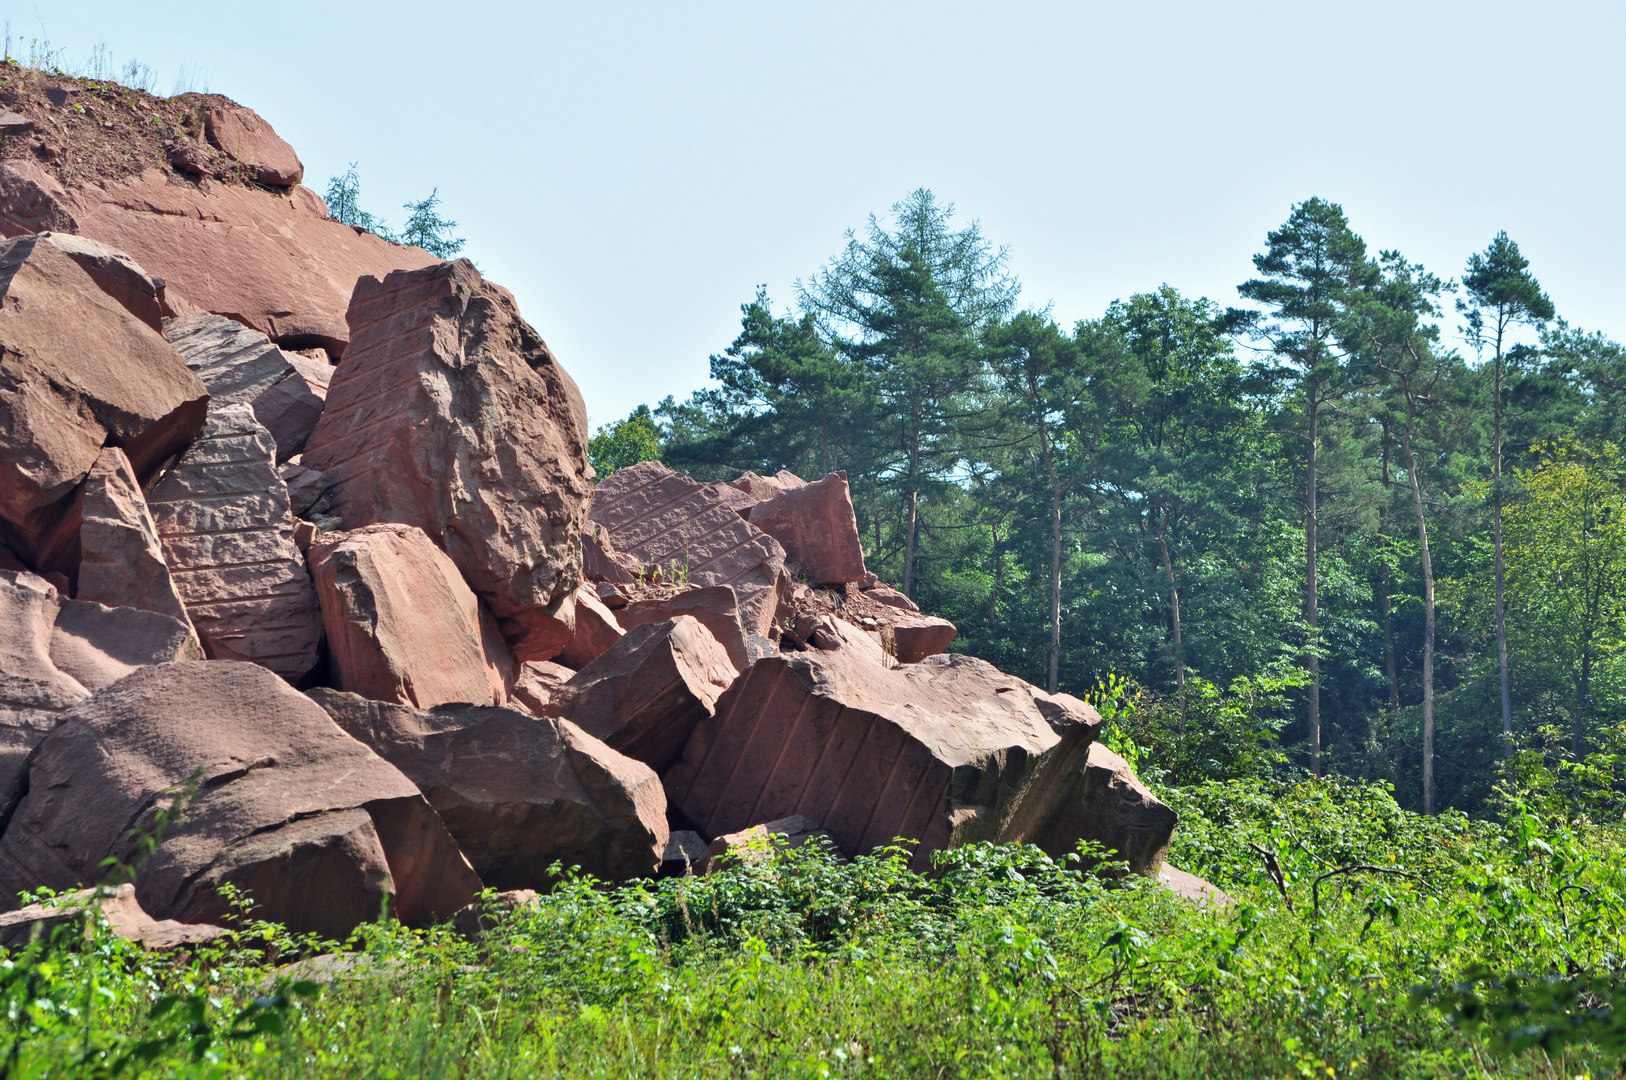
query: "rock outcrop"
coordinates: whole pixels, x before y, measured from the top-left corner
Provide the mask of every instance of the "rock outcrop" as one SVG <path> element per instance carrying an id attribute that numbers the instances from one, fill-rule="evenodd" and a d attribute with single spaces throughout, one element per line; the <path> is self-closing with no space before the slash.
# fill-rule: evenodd
<path id="1" fill-rule="evenodd" d="M 816 482 L 784 487 L 779 493 L 750 507 L 746 515 L 750 523 L 777 540 L 786 551 L 792 571 L 814 584 L 823 585 L 863 582 L 867 573 L 846 475 L 837 471 Z"/>
<path id="2" fill-rule="evenodd" d="M 748 632 L 768 636 L 773 626 L 782 599 L 789 597 L 791 582 L 785 570 L 785 552 L 777 541 L 741 518 L 719 494 L 651 460 L 619 470 L 596 487 L 589 520 L 606 533 L 615 552 L 657 569 L 665 580 L 684 580 L 698 586 L 729 585 L 736 591 L 743 626 Z"/>
<path id="3" fill-rule="evenodd" d="M 1179 818 L 1175 811 L 1159 800 L 1140 782 L 1124 759 L 1099 743 L 1090 745 L 1087 761 L 1074 774 L 1068 791 L 1035 843 L 1054 854 L 1071 852 L 1082 841 L 1096 842 L 1109 853 L 1109 859 L 1125 862 L 1132 873 L 1152 875 L 1160 871 Z"/>
<path id="4" fill-rule="evenodd" d="M 141 908 L 132 885 L 125 883 L 108 890 L 87 889 L 52 898 L 49 902 L 32 904 L 0 915 L 0 945 L 14 949 L 34 939 L 49 940 L 60 926 L 82 924 L 99 915 L 115 935 L 151 951 L 162 951 L 212 942 L 226 933 L 223 928 L 207 924 L 189 924 L 168 920 L 156 920 Z"/>
<path id="5" fill-rule="evenodd" d="M 721 585 L 683 590 L 666 599 L 646 599 L 630 601 L 615 611 L 615 616 L 620 626 L 629 631 L 646 624 L 666 621 L 682 615 L 692 616 L 701 623 L 724 648 L 737 671 L 744 671 L 751 662 L 750 651 L 740 616 L 737 598 L 731 586 Z"/>
<path id="6" fill-rule="evenodd" d="M 510 696 L 510 704 L 539 717 L 544 715 L 548 703 L 576 673 L 573 669 L 551 661 L 529 661 L 518 664 Z"/>
<path id="7" fill-rule="evenodd" d="M 510 293 L 483 280 L 467 259 L 358 281 L 348 316 L 355 339 L 329 386 L 326 408 L 307 444 L 301 464 L 325 474 L 334 513 L 349 530 L 385 520 L 418 526 L 451 556 L 476 594 L 492 608 L 520 660 L 550 660 L 569 642 L 569 623 L 556 606 L 569 603 L 579 581 L 582 521 L 588 494 L 585 409 L 577 389 L 542 340 L 520 316 Z"/>
<path id="8" fill-rule="evenodd" d="M 900 836 L 920 841 L 915 863 L 925 867 L 933 850 L 973 841 L 1029 841 L 1038 838 L 1068 791 L 1102 720 L 1087 704 L 1066 695 L 1051 696 L 970 656 L 940 656 L 895 669 L 880 668 L 853 651 L 803 652 L 758 660 L 718 701 L 715 715 L 700 723 L 686 745 L 681 762 L 664 775 L 668 799 L 702 833 L 719 836 L 768 820 L 802 815 L 822 823 L 845 855 L 860 854 Z"/>
<path id="9" fill-rule="evenodd" d="M 229 404 L 248 404 L 276 443 L 276 461 L 280 464 L 300 452 L 320 416 L 331 372 L 301 356 L 285 354 L 262 333 L 209 312 L 164 320 L 164 335 L 209 389 L 212 409 Z"/>
<path id="10" fill-rule="evenodd" d="M 675 619 L 637 627 L 553 694 L 544 709 L 548 715 L 567 718 L 616 750 L 663 772 L 677 761 L 697 724 L 713 714 L 717 700 L 739 675 L 724 648 L 698 620 L 682 614 Z"/>
<path id="11" fill-rule="evenodd" d="M 497 889 L 548 888 L 548 868 L 556 859 L 610 881 L 649 875 L 657 868 L 668 842 L 665 801 L 658 777 L 649 768 L 618 753 L 567 721 L 534 718 L 511 709 L 455 705 L 424 711 L 364 699 L 356 695 L 321 689 L 310 694 L 344 729 L 408 775 L 433 805 L 485 881 Z"/>
<path id="12" fill-rule="evenodd" d="M 148 272 L 166 280 L 166 315 L 207 311 L 227 316 L 292 347 L 319 345 L 340 356 L 350 340 L 344 316 L 357 278 L 430 265 L 437 260 L 422 249 L 396 245 L 328 218 L 326 205 L 314 191 L 299 185 L 283 193 L 243 183 L 185 180 L 154 167 L 137 175 L 68 187 L 44 165 L 16 157 L 0 164 L 0 229 L 7 237 L 53 230 L 92 238 L 125 253 Z"/>
<path id="13" fill-rule="evenodd" d="M 389 523 L 368 526 L 352 532 L 322 534 L 310 547 L 309 556 L 338 687 L 367 697 L 426 709 L 446 703 L 503 704 L 514 673 L 514 662 L 491 617 L 485 613 L 449 558 L 417 527 Z"/>
<path id="14" fill-rule="evenodd" d="M 571 639 L 560 652 L 559 658 L 564 664 L 577 669 L 587 666 L 615 644 L 625 632 L 615 616 L 599 599 L 596 590 L 589 584 L 577 588 L 572 606 Z"/>
<path id="15" fill-rule="evenodd" d="M 27 790 L 0 839 L 0 895 L 10 897 L 26 887 L 76 888 L 103 878 L 108 857 L 130 864 L 161 812 L 178 813 L 134 881 L 141 906 L 155 917 L 188 922 L 219 922 L 230 913 L 218 887 L 229 882 L 249 892 L 258 915 L 299 931 L 341 936 L 359 922 L 376 918 L 387 896 L 401 920 L 418 925 L 449 917 L 470 901 L 481 885 L 420 793 L 405 776 L 337 727 L 318 706 L 257 665 L 217 662 L 180 662 L 144 667 L 66 712 L 31 757 Z"/>
<path id="16" fill-rule="evenodd" d="M 104 448 L 83 484 L 77 506 L 79 551 L 75 581 L 76 599 L 112 606 L 125 606 L 166 615 L 190 626 L 190 621 L 165 560 L 157 528 L 128 457 L 117 447 Z"/>
<path id="17" fill-rule="evenodd" d="M 210 658 L 253 661 L 295 682 L 309 673 L 319 660 L 322 625 L 314 589 L 293 536 L 293 523 L 285 485 L 273 465 L 275 445 L 248 405 L 238 404 L 211 410 L 202 434 L 149 493 L 148 501 L 177 590 Z"/>
<path id="18" fill-rule="evenodd" d="M 276 186 L 291 186 L 299 183 L 303 177 L 303 167 L 292 147 L 278 136 L 267 123 L 252 110 L 223 100 L 215 100 L 209 108 L 205 120 L 205 135 L 210 144 L 230 157 L 234 164 L 247 171 L 259 183 Z"/>
<path id="19" fill-rule="evenodd" d="M 37 569 L 59 569 L 51 552 L 41 550 L 46 532 L 57 523 L 65 503 L 106 445 L 123 448 L 142 481 L 191 440 L 203 423 L 208 397 L 203 385 L 162 337 L 109 296 L 73 257 L 44 237 L 24 236 L 0 246 L 0 448 L 0 524 L 10 545 Z"/>

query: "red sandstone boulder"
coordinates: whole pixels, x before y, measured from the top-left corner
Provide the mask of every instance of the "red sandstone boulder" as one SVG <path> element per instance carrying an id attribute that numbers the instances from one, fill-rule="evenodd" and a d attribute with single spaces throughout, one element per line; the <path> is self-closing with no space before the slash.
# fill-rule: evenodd
<path id="1" fill-rule="evenodd" d="M 44 167 L 24 158 L 13 158 L 0 165 L 0 230 L 10 236 L 53 229 L 97 240 L 129 255 L 146 271 L 166 279 L 166 314 L 179 315 L 204 310 L 231 317 L 287 345 L 319 344 L 339 356 L 350 340 L 344 316 L 357 278 L 430 265 L 438 260 L 420 248 L 395 245 L 330 219 L 319 195 L 304 186 L 282 193 L 231 183 L 179 182 L 157 167 L 125 180 L 66 188 Z"/>
<path id="2" fill-rule="evenodd" d="M 784 547 L 793 570 L 814 584 L 840 584 L 863 581 L 867 572 L 846 476 L 837 471 L 819 481 L 786 488 L 778 494 L 750 507 L 746 516 L 752 524 L 777 540 Z"/>
<path id="3" fill-rule="evenodd" d="M 168 920 L 154 920 L 138 903 L 133 885 L 125 883 L 108 890 L 86 889 L 59 896 L 0 915 L 0 945 L 14 949 L 34 939 L 48 940 L 59 926 L 76 923 L 85 924 L 98 915 L 116 936 L 137 944 L 149 951 L 163 951 L 215 941 L 227 932 L 221 927 L 205 924 L 189 924 Z"/>
<path id="4" fill-rule="evenodd" d="M 1181 870 L 1165 863 L 1156 875 L 1158 882 L 1174 895 L 1200 906 L 1212 905 L 1220 908 L 1231 907 L 1236 902 L 1229 895 L 1203 878 Z"/>
<path id="5" fill-rule="evenodd" d="M 301 452 L 322 411 L 330 373 L 302 356 L 296 360 L 271 343 L 264 334 L 218 315 L 202 313 L 164 321 L 164 335 L 208 387 L 213 408 L 239 403 L 250 405 L 260 423 L 270 432 L 277 446 L 276 459 L 280 463 Z"/>
<path id="6" fill-rule="evenodd" d="M 758 864 L 770 858 L 778 848 L 800 848 L 810 840 L 816 840 L 835 850 L 834 839 L 815 822 L 803 816 L 797 815 L 791 817 L 753 826 L 715 838 L 707 848 L 705 859 L 695 872 L 704 874 L 741 864 Z"/>
<path id="7" fill-rule="evenodd" d="M 573 669 L 551 661 L 529 661 L 518 664 L 511 692 L 510 705 L 539 717 L 545 715 L 547 704 L 576 673 Z"/>
<path id="8" fill-rule="evenodd" d="M 581 670 L 549 700 L 546 714 L 567 718 L 604 743 L 662 773 L 676 762 L 696 725 L 712 715 L 718 698 L 739 675 L 724 649 L 703 625 L 688 615 L 634 629 L 596 661 Z"/>
<path id="9" fill-rule="evenodd" d="M 207 404 L 207 390 L 160 335 L 132 315 L 58 245 L 30 235 L 0 245 L 0 475 L 0 528 L 24 559 L 43 568 L 52 558 L 40 549 L 45 532 L 58 521 L 65 502 L 107 444 L 123 448 L 143 481 L 199 431 Z"/>
<path id="10" fill-rule="evenodd" d="M 321 534 L 312 544 L 309 555 L 336 678 L 340 688 L 378 700 L 428 708 L 447 703 L 503 704 L 513 673 L 514 662 L 495 625 L 448 557 L 414 526 L 385 523 L 347 532 Z"/>
<path id="11" fill-rule="evenodd" d="M 153 488 L 147 498 L 176 587 L 210 658 L 253 661 L 297 682 L 319 662 L 322 625 L 314 589 L 293 536 L 293 522 L 285 485 L 272 464 L 276 444 L 245 403 L 211 409 L 201 436 Z"/>
<path id="12" fill-rule="evenodd" d="M 209 143 L 229 156 L 239 167 L 250 171 L 252 176 L 260 182 L 268 185 L 287 186 L 298 184 L 303 176 L 303 167 L 292 147 L 275 134 L 271 126 L 252 110 L 223 100 L 211 102 L 205 118 L 205 135 Z"/>
<path id="13" fill-rule="evenodd" d="M 1161 869 L 1179 816 L 1145 787 L 1122 758 L 1098 742 L 1090 746 L 1086 763 L 1073 774 L 1070 789 L 1035 842 L 1053 855 L 1073 851 L 1080 841 L 1094 841 L 1106 849 L 1113 860 L 1125 862 L 1133 873 L 1152 875 Z"/>
<path id="14" fill-rule="evenodd" d="M 745 671 L 752 659 L 741 621 L 737 599 L 732 586 L 720 585 L 684 590 L 667 599 L 650 599 L 630 601 L 615 611 L 615 619 L 627 632 L 638 626 L 670 620 L 682 615 L 692 616 L 702 624 L 723 647 L 736 670 Z"/>
<path id="15" fill-rule="evenodd" d="M 685 580 L 697 586 L 730 585 L 737 594 L 742 623 L 748 632 L 768 637 L 783 597 L 788 598 L 791 582 L 785 571 L 785 554 L 778 542 L 739 517 L 716 492 L 666 468 L 658 462 L 648 461 L 619 470 L 596 487 L 589 520 L 607 534 L 614 550 L 658 571 L 667 580 Z"/>
<path id="16" fill-rule="evenodd" d="M 78 505 L 78 554 L 76 576 L 76 599 L 112 606 L 125 606 L 166 615 L 190 626 L 190 621 L 164 558 L 158 531 L 128 457 L 119 448 L 109 447 L 100 454 L 81 488 Z"/>
<path id="17" fill-rule="evenodd" d="M 892 618 L 890 629 L 898 662 L 908 664 L 942 653 L 957 635 L 957 627 L 947 620 L 932 616 L 901 612 Z"/>
<path id="18" fill-rule="evenodd" d="M 448 553 L 476 594 L 492 607 L 520 660 L 550 660 L 570 641 L 568 604 L 580 579 L 581 529 L 588 494 L 585 409 L 574 384 L 533 329 L 521 317 L 510 293 L 483 280 L 467 259 L 358 281 L 348 317 L 356 338 L 329 386 L 326 409 L 308 441 L 301 463 L 324 474 L 333 511 L 348 529 L 386 520 L 418 526 Z"/>
<path id="19" fill-rule="evenodd" d="M 649 875 L 657 868 L 668 841 L 665 800 L 658 778 L 649 768 L 616 752 L 567 721 L 534 718 L 510 709 L 456 705 L 421 711 L 320 688 L 310 694 L 342 727 L 413 779 L 484 879 L 495 889 L 548 888 L 548 868 L 556 859 L 609 881 Z"/>
<path id="20" fill-rule="evenodd" d="M 0 895 L 13 896 L 21 889 L 78 887 L 104 877 L 103 859 L 131 863 L 158 810 L 186 805 L 135 879 L 140 904 L 157 918 L 217 923 L 230 914 L 218 887 L 229 881 L 248 891 L 260 917 L 283 923 L 293 930 L 342 937 L 359 922 L 376 919 L 387 895 L 401 920 L 418 925 L 449 917 L 480 889 L 480 883 L 418 791 L 405 776 L 339 729 L 318 706 L 257 665 L 186 662 L 145 667 L 66 712 L 30 760 L 28 789 L 0 840 Z M 201 781 L 188 801 L 185 794 L 194 775 Z"/>
<path id="21" fill-rule="evenodd" d="M 105 293 L 138 319 L 154 330 L 163 333 L 161 299 L 164 281 L 149 274 L 125 253 L 95 240 L 66 233 L 47 232 L 39 234 L 40 241 L 54 246 L 74 260 Z"/>
<path id="22" fill-rule="evenodd" d="M 772 477 L 763 477 L 748 470 L 730 485 L 752 497 L 753 502 L 767 501 L 787 490 L 805 485 L 806 481 L 788 470 L 781 470 Z"/>
<path id="23" fill-rule="evenodd" d="M 558 657 L 563 663 L 573 668 L 582 668 L 594 661 L 620 639 L 624 632 L 616 617 L 600 600 L 596 591 L 589 584 L 578 587 L 573 608 L 573 636 Z"/>
<path id="24" fill-rule="evenodd" d="M 668 799 L 700 831 L 714 836 L 799 814 L 821 822 L 845 855 L 857 855 L 902 836 L 920 841 L 914 864 L 925 867 L 932 851 L 963 843 L 1029 841 L 1040 835 L 1069 790 L 1102 719 L 1086 703 L 1065 695 L 1051 696 L 970 656 L 940 656 L 897 669 L 882 668 L 848 650 L 812 651 L 759 659 L 718 701 L 714 717 L 702 720 L 684 748 L 682 760 L 664 775 Z"/>

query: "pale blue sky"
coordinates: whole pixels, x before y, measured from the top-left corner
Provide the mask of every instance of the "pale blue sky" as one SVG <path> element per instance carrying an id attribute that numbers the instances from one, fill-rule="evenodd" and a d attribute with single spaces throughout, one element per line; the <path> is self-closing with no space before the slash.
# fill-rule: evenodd
<path id="1" fill-rule="evenodd" d="M 1565 318 L 1626 338 L 1626 223 L 1621 212 L 1625 7 L 1600 3 L 873 3 L 668 4 L 193 2 L 46 0 L 0 5 L 15 38 L 49 37 L 72 65 L 104 41 L 118 63 L 136 57 L 157 69 L 166 92 L 183 64 L 206 72 L 210 88 L 258 109 L 300 153 L 313 187 L 356 160 L 366 207 L 400 222 L 399 204 L 437 187 L 486 276 L 508 287 L 582 387 L 595 425 L 698 385 L 738 328 L 738 306 L 765 282 L 777 306 L 866 219 L 917 186 L 928 186 L 1010 251 L 1026 300 L 1069 322 L 1163 281 L 1229 305 L 1266 233 L 1311 194 L 1339 201 L 1372 247 L 1396 247 L 1447 277 L 1503 227 L 1519 242 Z"/>

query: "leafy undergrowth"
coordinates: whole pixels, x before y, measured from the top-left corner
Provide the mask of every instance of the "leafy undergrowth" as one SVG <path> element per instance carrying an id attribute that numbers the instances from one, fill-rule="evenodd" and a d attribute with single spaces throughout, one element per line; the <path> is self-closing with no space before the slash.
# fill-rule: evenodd
<path id="1" fill-rule="evenodd" d="M 845 864 L 807 848 L 713 875 L 607 889 L 568 874 L 537 906 L 503 917 L 477 947 L 441 929 L 418 933 L 383 923 L 358 932 L 342 960 L 280 964 L 331 947 L 250 922 L 220 945 L 186 958 L 149 958 L 104 932 L 13 952 L 0 972 L 6 1014 L 0 1076 L 548 1077 L 1511 1076 L 1569 1077 L 1613 1074 L 1624 1045 L 1613 1015 L 1626 887 L 1616 832 L 1548 825 L 1516 808 L 1502 826 L 1401 812 L 1383 787 L 1235 782 L 1171 791 L 1184 820 L 1170 861 L 1209 877 L 1237 898 L 1231 907 L 1197 908 L 1144 879 L 1110 880 L 1017 847 L 957 849 L 930 877 L 910 872 L 907 852 L 894 848 Z"/>

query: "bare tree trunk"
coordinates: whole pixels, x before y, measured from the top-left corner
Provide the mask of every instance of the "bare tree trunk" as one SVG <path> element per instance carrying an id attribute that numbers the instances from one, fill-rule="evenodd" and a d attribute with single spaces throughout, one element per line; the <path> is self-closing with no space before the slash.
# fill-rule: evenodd
<path id="1" fill-rule="evenodd" d="M 1057 692 L 1059 683 L 1059 656 L 1061 636 L 1060 610 L 1062 544 L 1061 515 L 1062 488 L 1054 466 L 1052 450 L 1042 422 L 1039 429 L 1041 450 L 1051 491 L 1051 526 L 1050 611 L 1050 640 L 1047 691 L 1053 694 Z"/>
<path id="2" fill-rule="evenodd" d="M 920 437 L 917 429 L 912 439 L 909 480 L 905 553 L 901 587 L 906 596 L 916 600 L 914 589 L 914 569 L 917 544 L 919 489 L 919 447 Z"/>
<path id="3" fill-rule="evenodd" d="M 1494 551 L 1494 598 L 1504 757 L 1510 768 L 1513 751 L 1511 723 L 1511 697 L 1505 614 L 1505 584 L 1503 554 L 1503 520 L 1501 500 L 1502 460 L 1502 405 L 1501 401 L 1503 376 L 1502 337 L 1499 320 L 1495 365 L 1494 388 L 1493 525 Z"/>
<path id="4" fill-rule="evenodd" d="M 1381 567 L 1381 589 L 1380 606 L 1383 628 L 1386 681 L 1388 685 L 1390 713 L 1397 713 L 1399 709 L 1399 700 L 1393 625 L 1392 600 L 1392 571 L 1386 552 Z M 1389 432 L 1385 423 L 1383 434 L 1382 461 L 1382 479 L 1385 492 L 1389 492 L 1391 484 Z M 1380 515 L 1380 537 L 1385 535 L 1382 528 Z"/>
<path id="5" fill-rule="evenodd" d="M 990 525 L 991 530 L 993 561 L 993 583 L 990 593 L 988 611 L 988 623 L 990 630 L 994 630 L 998 625 L 997 606 L 998 599 L 1002 589 L 1002 555 L 999 544 L 999 531 L 997 525 Z"/>
<path id="6" fill-rule="evenodd" d="M 1167 580 L 1172 632 L 1176 667 L 1177 688 L 1180 699 L 1181 723 L 1183 727 L 1186 718 L 1187 702 L 1186 686 L 1187 680 L 1183 651 L 1183 642 L 1180 615 L 1180 604 L 1171 551 L 1167 539 L 1167 511 L 1157 534 L 1164 569 Z"/>
<path id="7" fill-rule="evenodd" d="M 1318 522 L 1317 489 L 1319 403 L 1313 383 L 1307 393 L 1309 440 L 1305 494 L 1305 538 L 1306 560 L 1305 615 L 1309 648 L 1306 657 L 1306 668 L 1309 678 L 1307 720 L 1312 776 L 1321 775 L 1321 744 L 1317 556 L 1317 530 Z"/>
<path id="8" fill-rule="evenodd" d="M 1402 433 L 1402 447 L 1405 455 L 1419 539 L 1421 568 L 1423 576 L 1425 615 L 1423 671 L 1423 801 L 1425 814 L 1432 814 L 1434 790 L 1433 758 L 1434 732 L 1434 693 L 1433 676 L 1435 641 L 1435 588 L 1422 494 L 1416 459 L 1411 440 L 1414 411 L 1414 403 L 1409 383 L 1403 376 L 1402 381 L 1407 401 L 1406 423 Z"/>

